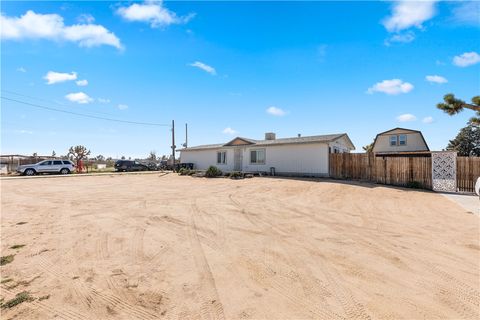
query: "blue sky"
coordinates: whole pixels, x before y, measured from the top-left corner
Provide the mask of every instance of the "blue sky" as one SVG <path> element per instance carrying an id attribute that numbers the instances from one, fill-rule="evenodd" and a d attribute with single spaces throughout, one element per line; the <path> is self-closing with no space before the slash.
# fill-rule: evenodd
<path id="1" fill-rule="evenodd" d="M 442 150 L 474 113 L 467 111 L 452 118 L 434 107 L 450 91 L 466 101 L 480 93 L 480 38 L 479 3 L 470 1 L 442 2 L 375 1 L 365 2 L 126 2 L 78 2 L 24 2 L 2 1 L 1 81 L 2 97 L 67 111 L 123 120 L 167 124 L 176 119 L 178 147 L 184 142 L 183 124 L 189 123 L 189 145 L 228 141 L 238 135 L 260 140 L 267 131 L 276 132 L 279 137 L 347 132 L 359 151 L 374 139 L 376 134 L 397 126 L 421 130 L 432 150 Z M 65 154 L 71 145 L 83 144 L 92 150 L 92 155 L 144 157 L 153 149 L 159 154 L 169 154 L 171 140 L 169 127 L 126 124 L 82 117 L 35 108 L 18 102 L 1 99 L 1 153 L 42 154 Z"/>

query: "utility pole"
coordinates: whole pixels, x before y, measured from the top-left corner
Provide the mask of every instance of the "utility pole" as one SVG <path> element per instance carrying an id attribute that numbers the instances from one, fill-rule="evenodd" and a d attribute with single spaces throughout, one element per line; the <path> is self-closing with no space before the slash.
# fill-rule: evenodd
<path id="1" fill-rule="evenodd" d="M 188 130 L 187 123 L 185 123 L 185 143 L 184 147 L 187 148 L 188 146 Z"/>
<path id="2" fill-rule="evenodd" d="M 172 154 L 172 171 L 175 172 L 175 147 L 176 149 L 175 142 L 175 127 L 174 120 L 172 120 Z"/>

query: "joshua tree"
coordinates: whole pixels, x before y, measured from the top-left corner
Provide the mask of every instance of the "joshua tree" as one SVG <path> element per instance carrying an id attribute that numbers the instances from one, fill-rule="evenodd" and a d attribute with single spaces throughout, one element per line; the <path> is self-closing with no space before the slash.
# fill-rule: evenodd
<path id="1" fill-rule="evenodd" d="M 79 145 L 74 147 L 75 146 L 70 147 L 68 155 L 69 157 L 73 157 L 73 159 L 77 162 L 87 157 L 91 153 L 85 146 Z"/>
<path id="2" fill-rule="evenodd" d="M 156 161 L 157 158 L 156 153 L 155 151 L 151 151 L 147 159 L 148 160 L 152 161 Z"/>
<path id="3" fill-rule="evenodd" d="M 464 110 L 465 108 L 473 110 L 477 114 L 469 120 L 471 124 L 480 124 L 480 96 L 476 96 L 471 99 L 472 103 L 471 104 L 459 99 L 455 98 L 454 94 L 446 94 L 444 97 L 444 102 L 437 104 L 437 108 L 445 112 L 450 115 L 454 115 Z"/>
<path id="4" fill-rule="evenodd" d="M 373 147 L 374 143 L 373 142 L 367 145 L 362 147 L 364 151 L 368 153 L 373 151 Z"/>

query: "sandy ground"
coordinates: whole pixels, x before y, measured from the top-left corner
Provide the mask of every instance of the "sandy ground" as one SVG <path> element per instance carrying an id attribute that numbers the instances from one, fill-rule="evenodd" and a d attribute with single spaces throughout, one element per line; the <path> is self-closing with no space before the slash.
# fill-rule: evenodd
<path id="1" fill-rule="evenodd" d="M 478 319 L 480 315 L 480 265 L 479 218 L 442 196 L 433 193 L 363 184 L 349 184 L 326 180 L 321 181 L 265 178 L 238 180 L 149 175 L 67 177 L 56 179 L 7 180 L 1 182 L 1 256 L 15 254 L 14 261 L 1 267 L 1 298 L 8 300 L 21 291 L 28 291 L 36 299 L 2 311 L 2 319 L 114 319 L 344 319 Z M 19 250 L 9 247 L 24 244 Z"/>

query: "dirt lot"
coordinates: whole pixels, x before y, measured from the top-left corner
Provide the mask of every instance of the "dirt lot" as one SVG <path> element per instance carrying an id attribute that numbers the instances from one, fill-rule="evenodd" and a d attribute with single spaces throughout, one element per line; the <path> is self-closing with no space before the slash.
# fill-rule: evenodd
<path id="1" fill-rule="evenodd" d="M 323 181 L 263 178 L 240 180 L 194 178 L 155 174 L 2 181 L 1 256 L 15 254 L 13 261 L 1 267 L 3 304 L 20 292 L 27 291 L 35 299 L 2 310 L 2 318 L 31 319 L 43 318 L 86 319 L 118 318 L 123 319 L 306 319 L 310 318 L 327 319 L 478 319 L 480 298 L 480 266 L 479 219 L 444 197 L 433 193 L 363 184 L 348 184 L 327 180 Z M 14 245 L 26 245 L 13 250 Z"/>

